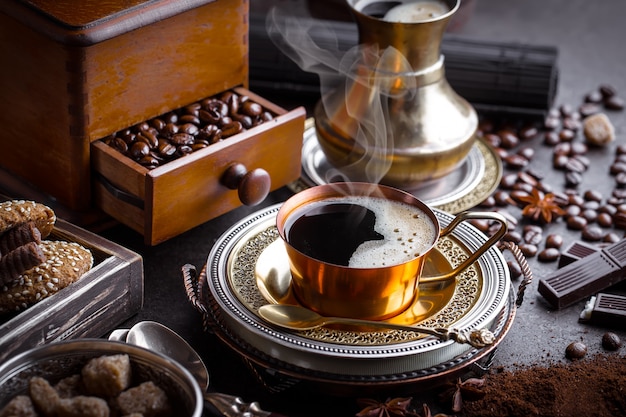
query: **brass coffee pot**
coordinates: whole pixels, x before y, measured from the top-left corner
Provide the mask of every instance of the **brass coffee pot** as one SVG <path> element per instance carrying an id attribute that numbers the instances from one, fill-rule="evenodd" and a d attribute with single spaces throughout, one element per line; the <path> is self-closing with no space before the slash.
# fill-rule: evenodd
<path id="1" fill-rule="evenodd" d="M 455 93 L 445 78 L 443 57 L 440 52 L 440 46 L 447 23 L 459 7 L 461 0 L 409 0 L 399 1 L 347 0 L 357 22 L 359 38 L 359 48 L 354 61 L 344 63 L 342 84 L 331 92 L 322 96 L 314 111 L 318 139 L 322 150 L 329 162 L 351 181 L 377 182 L 401 188 L 414 188 L 422 183 L 445 176 L 461 164 L 474 144 L 478 120 L 475 110 L 467 101 Z M 387 19 L 393 7 L 404 7 L 399 19 Z"/>

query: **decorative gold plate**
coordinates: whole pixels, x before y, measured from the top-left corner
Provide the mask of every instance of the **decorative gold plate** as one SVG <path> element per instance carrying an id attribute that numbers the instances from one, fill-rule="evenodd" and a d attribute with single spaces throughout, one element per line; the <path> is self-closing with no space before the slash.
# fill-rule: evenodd
<path id="1" fill-rule="evenodd" d="M 422 200 L 430 206 L 446 212 L 455 214 L 476 206 L 486 199 L 497 187 L 502 176 L 503 169 L 501 160 L 492 147 L 482 140 L 478 139 L 465 160 L 455 171 L 439 179 L 426 182 L 405 190 Z M 299 180 L 290 184 L 290 188 L 296 192 L 308 187 L 325 184 L 330 181 L 326 177 L 328 172 L 333 168 L 327 160 L 319 144 L 314 124 L 314 120 L 310 118 L 306 122 L 303 138 L 302 157 L 302 174 Z"/>
<path id="2" fill-rule="evenodd" d="M 257 313 L 258 307 L 273 302 L 289 303 L 295 301 L 289 290 L 290 277 L 275 225 L 275 216 L 281 204 L 277 204 L 247 217 L 227 231 L 212 249 L 207 262 L 207 286 L 215 303 L 215 312 L 226 333 L 259 351 L 283 363 L 317 372 L 328 372 L 341 375 L 376 375 L 402 373 L 432 367 L 474 350 L 471 346 L 448 341 L 442 341 L 432 336 L 420 337 L 413 332 L 333 328 L 325 328 L 303 331 L 290 331 L 268 324 Z M 423 326 L 450 327 L 460 330 L 491 328 L 497 324 L 509 302 L 510 288 L 509 272 L 501 252 L 492 247 L 472 266 L 459 275 L 453 284 L 420 286 L 420 296 L 409 310 L 389 320 L 400 323 L 419 323 Z M 460 224 L 450 238 L 441 239 L 429 260 L 427 273 L 457 264 L 486 240 L 486 236 L 468 224 Z M 434 210 L 443 228 L 452 220 L 452 215 Z"/>

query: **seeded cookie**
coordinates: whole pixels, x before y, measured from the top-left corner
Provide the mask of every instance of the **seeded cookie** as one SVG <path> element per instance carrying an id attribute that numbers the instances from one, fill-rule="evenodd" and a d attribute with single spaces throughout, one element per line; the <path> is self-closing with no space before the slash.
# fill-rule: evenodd
<path id="1" fill-rule="evenodd" d="M 11 284 L 0 287 L 0 314 L 11 312 L 20 311 L 45 298 L 54 294 L 77 280 L 93 266 L 93 256 L 91 252 L 78 243 L 59 241 L 42 241 L 39 246 L 48 260 L 22 273 L 18 279 Z"/>
<path id="2" fill-rule="evenodd" d="M 0 235 L 17 226 L 32 221 L 40 232 L 42 238 L 46 238 L 52 231 L 56 220 L 56 216 L 53 210 L 49 207 L 43 204 L 32 201 L 20 200 L 11 200 L 0 203 Z"/>

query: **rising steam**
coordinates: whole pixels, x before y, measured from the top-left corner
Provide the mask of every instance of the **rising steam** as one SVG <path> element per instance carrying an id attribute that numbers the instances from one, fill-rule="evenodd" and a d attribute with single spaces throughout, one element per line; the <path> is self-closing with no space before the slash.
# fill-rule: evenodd
<path id="1" fill-rule="evenodd" d="M 398 50 L 390 47 L 381 50 L 375 45 L 358 45 L 344 51 L 339 50 L 339 41 L 333 39 L 333 29 L 321 21 L 305 16 L 293 7 L 274 7 L 268 14 L 266 24 L 268 35 L 278 48 L 304 71 L 318 74 L 320 82 L 321 102 L 329 119 L 348 136 L 354 139 L 356 144 L 352 151 L 360 160 L 339 170 L 330 170 L 326 175 L 328 182 L 336 181 L 338 177 L 346 181 L 365 181 L 378 184 L 391 166 L 391 158 L 385 157 L 394 151 L 394 139 L 392 129 L 388 126 L 389 114 L 389 104 L 402 97 L 408 102 L 416 87 L 414 70 Z M 315 41 L 321 32 L 326 45 L 322 46 Z"/>

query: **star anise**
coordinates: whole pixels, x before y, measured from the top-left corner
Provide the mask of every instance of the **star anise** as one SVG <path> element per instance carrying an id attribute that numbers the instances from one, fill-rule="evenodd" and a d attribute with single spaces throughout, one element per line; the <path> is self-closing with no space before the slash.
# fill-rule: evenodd
<path id="1" fill-rule="evenodd" d="M 526 196 L 520 196 L 516 199 L 523 205 L 522 216 L 537 221 L 542 221 L 546 223 L 550 223 L 555 219 L 565 214 L 565 212 L 559 205 L 555 195 L 552 193 L 545 194 L 541 191 L 535 188 L 533 188 L 530 194 Z"/>
<path id="2" fill-rule="evenodd" d="M 482 398 L 485 394 L 485 392 L 481 390 L 486 380 L 479 378 L 469 378 L 463 381 L 459 377 L 454 385 L 453 383 L 452 388 L 444 393 L 444 397 L 449 398 L 451 397 L 452 403 L 452 410 L 454 413 L 458 413 L 462 411 L 464 401 L 474 401 Z"/>
<path id="3" fill-rule="evenodd" d="M 417 413 L 411 412 L 408 408 L 413 398 L 407 397 L 409 398 L 398 398 L 388 399 L 385 403 L 370 399 L 360 399 L 356 401 L 360 406 L 364 407 L 360 412 L 356 414 L 356 417 L 419 417 Z"/>

